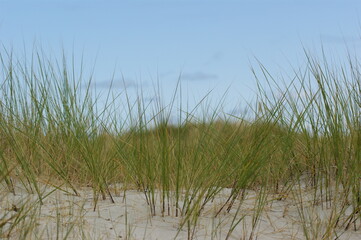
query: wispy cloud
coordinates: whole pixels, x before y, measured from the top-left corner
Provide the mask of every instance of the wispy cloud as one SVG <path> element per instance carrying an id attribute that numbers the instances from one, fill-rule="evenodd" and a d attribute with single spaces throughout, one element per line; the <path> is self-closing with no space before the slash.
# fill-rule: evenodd
<path id="1" fill-rule="evenodd" d="M 92 84 L 92 87 L 95 87 L 99 89 L 117 88 L 121 89 L 138 88 L 138 84 L 134 81 L 129 79 L 126 80 L 122 79 L 113 79 L 115 80 L 111 80 L 97 81 Z"/>
<path id="2" fill-rule="evenodd" d="M 193 73 L 185 73 L 181 75 L 181 79 L 183 80 L 192 81 L 199 81 L 214 80 L 219 78 L 220 77 L 216 74 L 212 74 L 203 72 L 195 72 Z"/>
<path id="3" fill-rule="evenodd" d="M 209 65 L 213 63 L 216 63 L 222 60 L 223 56 L 223 53 L 221 52 L 216 52 L 203 64 L 205 65 Z"/>
<path id="4" fill-rule="evenodd" d="M 223 53 L 221 52 L 217 52 L 213 54 L 211 58 L 212 60 L 217 61 L 221 60 L 223 57 Z"/>

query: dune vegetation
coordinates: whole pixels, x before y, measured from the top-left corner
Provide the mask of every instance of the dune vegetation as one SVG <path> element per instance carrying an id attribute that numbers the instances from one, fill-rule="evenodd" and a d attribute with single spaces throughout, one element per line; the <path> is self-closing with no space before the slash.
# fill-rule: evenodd
<path id="1" fill-rule="evenodd" d="M 16 59 L 11 52 L 3 50 L 0 54 L 1 65 L 0 80 L 0 163 L 0 238 L 44 239 L 47 233 L 37 231 L 38 213 L 46 200 L 58 191 L 75 196 L 81 196 L 83 187 L 92 188 L 92 206 L 95 212 L 100 202 L 109 201 L 118 204 L 115 198 L 133 191 L 143 194 L 150 218 L 171 216 L 178 219 L 178 233 L 186 230 L 188 239 L 196 239 L 197 226 L 208 205 L 216 200 L 220 202 L 211 214 L 214 219 L 229 213 L 233 220 L 227 228 L 226 234 L 218 239 L 230 239 L 237 226 L 241 226 L 246 214 L 241 208 L 250 190 L 256 194 L 251 224 L 239 239 L 255 239 L 262 214 L 273 202 L 289 201 L 294 204 L 302 233 L 301 239 L 335 239 L 349 232 L 360 232 L 361 215 L 361 66 L 357 59 L 350 56 L 344 64 L 332 64 L 325 58 L 317 58 L 306 52 L 306 67 L 295 71 L 292 79 L 275 79 L 261 63 L 254 72 L 255 79 L 259 82 L 257 101 L 248 104 L 248 116 L 236 116 L 223 113 L 221 104 L 214 112 L 200 112 L 205 101 L 199 102 L 195 109 L 184 109 L 176 100 L 181 84 L 174 91 L 174 98 L 170 103 L 154 102 L 152 108 L 145 104 L 141 93 L 134 103 L 126 96 L 127 102 L 118 102 L 119 98 L 109 92 L 103 107 L 99 107 L 98 97 L 91 87 L 92 77 L 86 77 L 76 69 L 76 62 L 69 63 L 65 60 L 55 61 L 35 51 L 31 61 Z M 9 193 L 15 196 L 20 194 L 18 189 L 32 196 L 32 200 L 25 200 L 5 206 Z M 66 234 L 53 237 L 66 239 L 72 236 L 81 236 L 74 220 L 72 228 L 67 229 Z M 216 197 L 228 189 L 223 199 Z M 177 125 L 170 117 L 175 115 L 177 119 Z M 131 231 L 124 238 L 131 239 Z"/>

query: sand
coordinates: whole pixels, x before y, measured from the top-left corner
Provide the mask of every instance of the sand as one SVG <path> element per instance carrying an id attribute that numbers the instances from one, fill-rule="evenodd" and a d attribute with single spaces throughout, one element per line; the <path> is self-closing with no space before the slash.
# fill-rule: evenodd
<path id="1" fill-rule="evenodd" d="M 324 204 L 317 204 L 307 203 L 307 198 L 311 199 L 312 193 L 305 192 L 303 196 L 303 211 L 306 215 L 307 220 L 302 221 L 300 217 L 300 204 L 295 195 L 290 194 L 284 199 L 278 200 L 279 196 L 268 194 L 267 203 L 256 224 L 252 224 L 255 214 L 255 206 L 257 202 L 257 191 L 246 190 L 246 196 L 240 207 L 240 211 L 235 214 L 241 200 L 236 201 L 234 207 L 229 213 L 223 211 L 218 216 L 214 217 L 228 196 L 230 189 L 223 189 L 212 202 L 208 203 L 198 220 L 195 229 L 187 227 L 187 223 L 180 231 L 179 227 L 184 217 L 175 217 L 174 206 L 169 215 L 162 216 L 160 204 L 156 206 L 156 216 L 152 216 L 150 209 L 146 202 L 144 193 L 134 190 L 127 190 L 125 196 L 121 185 L 114 186 L 113 189 L 117 189 L 113 195 L 115 203 L 111 202 L 109 198 L 105 200 L 99 199 L 94 212 L 94 203 L 93 192 L 91 188 L 83 188 L 79 190 L 80 196 L 75 196 L 47 185 L 41 185 L 42 192 L 49 193 L 41 206 L 35 194 L 30 194 L 21 185 L 17 183 L 15 195 L 4 190 L 5 186 L 1 185 L 0 201 L 0 218 L 8 213 L 3 219 L 7 219 L 21 211 L 21 206 L 25 204 L 24 211 L 28 211 L 26 218 L 20 220 L 20 224 L 12 230 L 10 239 L 62 239 L 66 237 L 70 239 L 165 239 L 188 239 L 191 234 L 194 239 L 226 239 L 233 221 L 237 221 L 242 218 L 240 222 L 228 236 L 228 239 L 306 239 L 303 229 L 305 226 L 310 234 L 310 239 L 321 239 L 327 228 L 330 217 L 334 208 L 328 207 Z M 352 240 L 361 239 L 360 223 L 358 221 L 356 232 L 353 225 L 347 231 L 344 227 L 338 227 L 329 238 L 348 239 Z M 3 234 L 10 229 L 11 223 L 17 221 L 15 217 L 3 226 Z M 31 229 L 25 237 L 26 228 Z M 157 196 L 157 203 L 159 203 L 159 196 Z"/>

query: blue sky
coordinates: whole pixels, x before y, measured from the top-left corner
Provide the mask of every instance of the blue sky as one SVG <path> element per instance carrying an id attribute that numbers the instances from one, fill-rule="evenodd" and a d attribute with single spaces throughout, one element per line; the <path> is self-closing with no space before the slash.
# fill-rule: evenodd
<path id="1" fill-rule="evenodd" d="M 33 45 L 40 45 L 48 55 L 57 55 L 63 48 L 69 57 L 73 52 L 79 60 L 83 53 L 85 60 L 85 68 L 91 71 L 95 63 L 95 80 L 99 89 L 106 88 L 113 75 L 117 83 L 123 76 L 130 91 L 142 87 L 147 99 L 155 98 L 153 86 L 158 80 L 161 87 L 163 101 L 168 101 L 180 75 L 182 76 L 182 85 L 191 105 L 196 103 L 208 92 L 212 89 L 211 99 L 216 103 L 228 88 L 226 112 L 237 109 L 244 99 L 250 99 L 254 96 L 255 80 L 250 70 L 251 65 L 256 65 L 255 58 L 259 59 L 274 75 L 291 74 L 291 67 L 301 67 L 305 62 L 303 47 L 317 54 L 322 44 L 326 51 L 335 56 L 343 56 L 347 48 L 357 54 L 361 49 L 361 1 L 274 0 L 222 1 L 181 0 L 155 1 L 150 0 L 122 1 L 66 1 L 49 0 L 45 1 L 13 1 L 0 1 L 0 41 L 7 48 L 12 47 L 16 51 L 26 50 L 31 51 Z M 115 90 L 121 90 L 123 85 L 115 83 Z"/>

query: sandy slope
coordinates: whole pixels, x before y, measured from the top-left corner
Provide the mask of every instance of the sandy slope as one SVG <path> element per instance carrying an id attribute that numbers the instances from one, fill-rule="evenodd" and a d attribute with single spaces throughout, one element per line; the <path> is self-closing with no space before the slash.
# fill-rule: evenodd
<path id="1" fill-rule="evenodd" d="M 172 239 L 177 235 L 177 239 L 187 239 L 189 232 L 186 224 L 181 231 L 179 225 L 183 218 L 175 217 L 175 213 L 171 211 L 170 215 L 161 216 L 160 206 L 157 206 L 157 216 L 151 216 L 150 211 L 143 193 L 132 190 L 127 190 L 125 197 L 121 191 L 114 195 L 115 204 L 111 203 L 109 199 L 99 201 L 94 212 L 93 192 L 90 188 L 82 188 L 78 197 L 58 190 L 51 193 L 44 201 L 42 207 L 36 200 L 36 195 L 27 193 L 22 187 L 18 186 L 16 190 L 16 195 L 3 191 L 0 195 L 0 214 L 8 212 L 8 217 L 19 212 L 18 208 L 25 203 L 29 208 L 28 217 L 25 222 L 26 224 L 13 230 L 11 239 L 19 239 L 27 226 L 32 228 L 32 232 L 25 239 L 62 239 L 66 236 L 70 239 Z M 271 200 L 274 196 L 268 195 L 268 201 L 254 230 L 253 239 L 305 239 L 298 210 L 297 200 L 290 196 L 285 200 Z M 197 224 L 194 234 L 194 239 L 225 239 L 229 230 L 237 208 L 238 201 L 230 213 L 223 212 L 215 219 L 214 214 L 225 200 L 230 190 L 225 188 L 211 203 L 207 204 Z M 249 239 L 252 234 L 252 218 L 257 197 L 255 191 L 247 191 L 247 196 L 241 207 L 240 211 L 235 218 L 236 221 L 243 216 L 245 217 L 234 230 L 228 239 Z M 313 221 L 307 228 L 311 233 L 314 228 L 314 234 L 311 239 L 321 238 L 326 226 L 331 212 L 325 207 L 310 205 L 303 210 Z M 356 232 L 352 229 L 345 231 L 343 227 L 336 230 L 340 235 L 339 239 L 361 239 L 360 225 Z M 54 189 L 43 185 L 42 190 L 49 193 Z M 10 224 L 5 224 L 3 231 L 9 230 Z M 335 239 L 334 235 L 329 239 Z M 304 199 L 308 199 L 306 194 Z"/>

